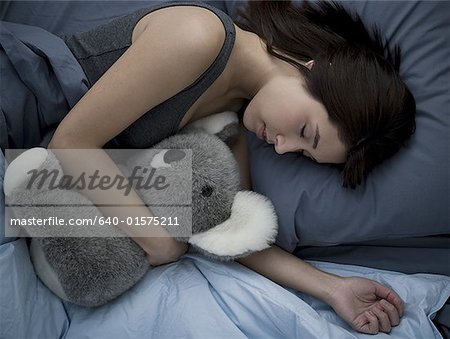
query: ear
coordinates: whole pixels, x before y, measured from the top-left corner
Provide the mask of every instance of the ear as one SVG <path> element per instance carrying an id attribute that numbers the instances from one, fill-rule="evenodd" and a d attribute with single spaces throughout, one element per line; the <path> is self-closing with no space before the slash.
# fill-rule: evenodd
<path id="1" fill-rule="evenodd" d="M 275 240 L 278 228 L 277 219 L 274 207 L 269 199 L 257 193 L 250 191 L 241 191 L 236 194 L 232 207 L 230 218 L 217 226 L 204 232 L 193 235 L 188 242 L 210 256 L 223 260 L 235 259 L 269 247 Z"/>
<path id="2" fill-rule="evenodd" d="M 183 159 L 186 157 L 186 153 L 182 150 L 176 149 L 165 149 L 167 150 L 162 150 L 154 155 L 151 161 L 150 166 L 154 168 L 169 167 L 171 167 L 171 163 L 174 163 Z"/>
<path id="3" fill-rule="evenodd" d="M 309 60 L 311 61 L 306 62 L 304 66 L 308 68 L 310 71 L 314 66 L 314 62 L 315 64 L 314 60 Z"/>

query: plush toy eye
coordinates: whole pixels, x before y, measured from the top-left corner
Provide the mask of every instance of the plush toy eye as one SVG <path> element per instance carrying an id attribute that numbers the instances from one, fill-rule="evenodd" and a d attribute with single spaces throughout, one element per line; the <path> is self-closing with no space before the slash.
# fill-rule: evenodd
<path id="1" fill-rule="evenodd" d="M 214 190 L 214 188 L 208 185 L 206 185 L 202 187 L 201 195 L 205 197 L 207 197 L 211 196 Z"/>
<path id="2" fill-rule="evenodd" d="M 171 167 L 171 163 L 181 160 L 186 156 L 185 152 L 181 150 L 174 149 L 170 149 L 168 150 L 164 150 L 156 154 L 153 158 L 151 162 L 151 167 L 155 168 L 170 167 Z"/>

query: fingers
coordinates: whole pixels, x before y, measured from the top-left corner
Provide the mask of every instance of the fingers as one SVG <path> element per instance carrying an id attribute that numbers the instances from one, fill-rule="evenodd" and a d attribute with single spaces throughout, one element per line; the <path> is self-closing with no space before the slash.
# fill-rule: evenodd
<path id="1" fill-rule="evenodd" d="M 366 317 L 368 322 L 365 326 L 365 333 L 376 334 L 379 332 L 389 333 L 393 326 L 398 326 L 400 318 L 396 307 L 391 304 L 383 299 L 368 311 L 365 312 Z"/>
<path id="2" fill-rule="evenodd" d="M 365 326 L 364 331 L 365 332 L 369 334 L 376 334 L 379 332 L 379 328 L 378 319 L 375 314 L 371 311 L 365 311 L 365 313 L 364 313 L 368 322 Z"/>
<path id="3" fill-rule="evenodd" d="M 397 308 L 388 302 L 386 300 L 382 299 L 379 304 L 387 315 L 388 315 L 390 322 L 391 326 L 396 326 L 399 324 L 400 320 L 400 316 L 398 312 Z"/>
<path id="4" fill-rule="evenodd" d="M 404 304 L 402 300 L 398 294 L 391 289 L 384 286 L 378 283 L 375 284 L 376 290 L 376 294 L 380 299 L 384 299 L 387 301 L 397 309 L 398 313 L 399 316 L 402 317 L 404 309 Z"/>
<path id="5" fill-rule="evenodd" d="M 388 315 L 379 308 L 375 307 L 370 310 L 364 312 L 367 322 L 360 330 L 368 334 L 377 334 L 381 332 L 389 333 L 391 330 L 391 326 L 390 321 Z"/>
<path id="6" fill-rule="evenodd" d="M 156 264 L 151 256 L 147 253 L 146 254 L 147 261 L 148 261 L 150 265 L 155 266 L 156 266 Z"/>
<path id="7" fill-rule="evenodd" d="M 150 254 L 146 254 L 146 257 L 149 264 L 154 267 L 158 266 L 162 264 L 164 264 L 160 261 L 158 261 L 158 259 L 154 257 L 149 255 Z"/>
<path id="8" fill-rule="evenodd" d="M 388 333 L 391 331 L 391 325 L 390 320 L 387 314 L 382 310 L 380 306 L 376 305 L 376 306 L 371 309 L 371 310 L 375 315 L 377 317 L 379 326 L 379 331 L 383 332 Z"/>

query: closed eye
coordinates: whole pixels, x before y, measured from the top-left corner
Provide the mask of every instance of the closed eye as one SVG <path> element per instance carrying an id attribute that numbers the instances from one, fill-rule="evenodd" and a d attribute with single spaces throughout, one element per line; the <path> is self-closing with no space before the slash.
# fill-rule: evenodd
<path id="1" fill-rule="evenodd" d="M 300 136 L 303 138 L 304 138 L 304 134 L 306 126 L 306 123 L 305 123 L 302 128 L 300 132 Z"/>
<path id="2" fill-rule="evenodd" d="M 306 153 L 304 150 L 303 154 L 308 157 L 312 160 L 317 163 L 318 162 L 310 153 L 306 151 Z"/>
<path id="3" fill-rule="evenodd" d="M 301 150 L 297 152 L 297 156 L 305 156 L 309 158 L 313 161 L 317 163 L 319 162 L 308 152 L 304 150 Z"/>

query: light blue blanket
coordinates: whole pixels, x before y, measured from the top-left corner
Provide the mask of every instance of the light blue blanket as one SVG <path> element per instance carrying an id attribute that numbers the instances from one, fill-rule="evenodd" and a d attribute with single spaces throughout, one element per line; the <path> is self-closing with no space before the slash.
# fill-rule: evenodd
<path id="1" fill-rule="evenodd" d="M 10 339 L 33 338 L 170 338 L 178 337 L 191 338 L 360 338 L 367 336 L 353 331 L 326 305 L 315 299 L 284 288 L 237 263 L 222 263 L 211 261 L 197 254 L 188 254 L 176 263 L 155 268 L 127 293 L 105 306 L 93 309 L 80 307 L 63 302 L 41 284 L 34 272 L 29 258 L 25 238 L 0 245 L 0 338 Z M 394 272 L 375 270 L 362 267 L 314 262 L 315 267 L 344 276 L 362 276 L 373 279 L 393 288 L 406 301 L 404 316 L 399 326 L 394 328 L 389 336 L 380 333 L 381 338 L 440 338 L 430 319 L 443 304 L 450 294 L 450 277 L 423 274 L 407 275 Z"/>

